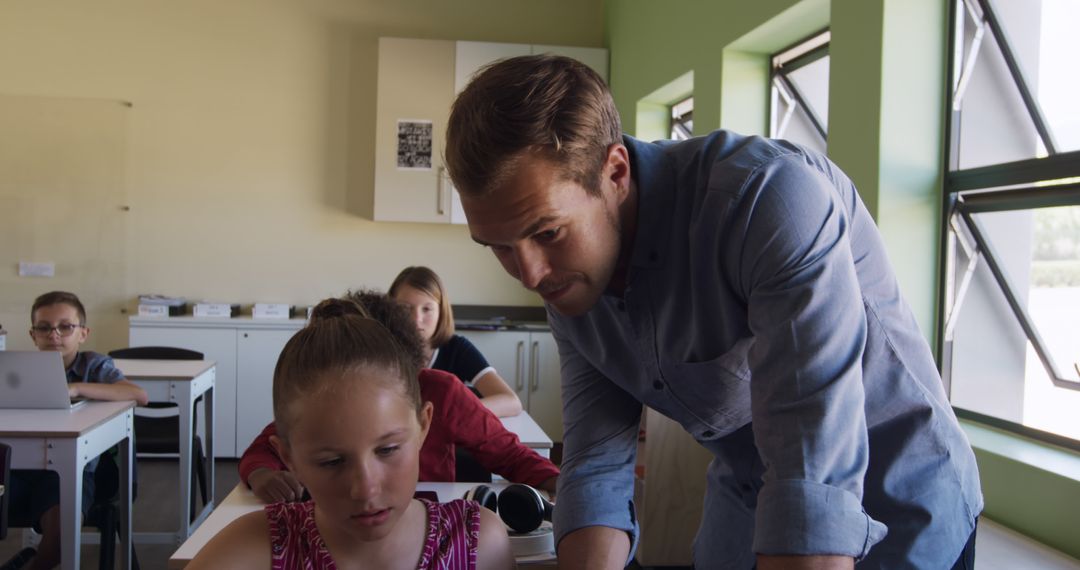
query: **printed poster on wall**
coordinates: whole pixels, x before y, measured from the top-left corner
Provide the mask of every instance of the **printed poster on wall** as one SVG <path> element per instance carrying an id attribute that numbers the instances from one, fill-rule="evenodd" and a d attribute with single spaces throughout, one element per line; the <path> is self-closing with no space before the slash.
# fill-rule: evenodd
<path id="1" fill-rule="evenodd" d="M 398 119 L 397 124 L 398 129 L 397 144 L 397 169 L 402 170 L 432 170 L 432 134 L 433 130 L 432 121 L 424 120 Z"/>

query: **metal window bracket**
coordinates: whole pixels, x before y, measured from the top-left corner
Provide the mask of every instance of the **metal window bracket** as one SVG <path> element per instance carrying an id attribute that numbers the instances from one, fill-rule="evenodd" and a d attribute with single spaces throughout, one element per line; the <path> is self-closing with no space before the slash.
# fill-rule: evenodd
<path id="1" fill-rule="evenodd" d="M 784 133 L 795 110 L 795 102 L 782 83 L 777 75 L 774 79 L 774 84 L 776 87 L 777 92 L 784 101 L 785 109 L 784 113 L 774 134 L 774 138 L 783 138 Z"/>
<path id="2" fill-rule="evenodd" d="M 982 41 L 985 34 L 986 24 L 986 19 L 975 4 L 975 0 L 963 0 L 963 4 L 976 26 L 971 44 L 965 56 L 962 70 L 955 87 L 952 106 L 954 111 L 959 111 L 977 60 Z"/>
<path id="3" fill-rule="evenodd" d="M 1032 320 L 1018 298 L 1008 276 L 998 262 L 994 249 L 986 238 L 978 221 L 973 218 L 971 213 L 965 210 L 963 202 L 958 202 L 955 211 L 975 243 L 976 253 L 981 252 L 991 274 L 1005 298 L 1008 305 L 1035 351 L 1048 376 L 1056 387 L 1080 391 L 1080 381 L 1067 379 L 1057 368 L 1042 338 Z M 959 301 L 950 309 L 950 327 L 958 309 Z"/>
<path id="4" fill-rule="evenodd" d="M 821 121 L 809 104 L 796 85 L 783 73 L 779 73 L 775 76 L 787 89 L 790 94 L 798 104 L 797 107 L 804 112 L 823 142 L 827 142 L 827 132 Z"/>

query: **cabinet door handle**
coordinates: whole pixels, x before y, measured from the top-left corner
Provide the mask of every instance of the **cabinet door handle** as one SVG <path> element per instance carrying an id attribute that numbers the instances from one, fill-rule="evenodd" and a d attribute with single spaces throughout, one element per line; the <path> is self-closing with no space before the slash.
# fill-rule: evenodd
<path id="1" fill-rule="evenodd" d="M 515 383 L 516 391 L 521 392 L 524 387 L 523 378 L 525 374 L 524 367 L 524 341 L 519 341 L 517 344 L 516 354 L 515 379 Z"/>
<path id="2" fill-rule="evenodd" d="M 437 171 L 437 201 L 436 210 L 438 215 L 445 215 L 444 202 L 444 180 L 446 176 L 446 171 L 445 167 L 440 166 Z"/>
<path id="3" fill-rule="evenodd" d="M 532 341 L 530 359 L 531 363 L 530 384 L 530 391 L 534 392 L 538 390 L 539 380 L 539 341 Z"/>

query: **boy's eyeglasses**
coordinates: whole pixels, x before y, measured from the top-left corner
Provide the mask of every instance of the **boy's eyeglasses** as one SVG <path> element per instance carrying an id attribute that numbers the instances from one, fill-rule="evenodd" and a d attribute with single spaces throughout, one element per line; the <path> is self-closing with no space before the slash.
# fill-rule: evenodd
<path id="1" fill-rule="evenodd" d="M 40 337 L 48 337 L 54 330 L 62 337 L 69 337 L 78 329 L 84 326 L 80 324 L 72 324 L 66 323 L 55 326 L 43 325 L 37 325 L 31 328 L 31 333 Z"/>

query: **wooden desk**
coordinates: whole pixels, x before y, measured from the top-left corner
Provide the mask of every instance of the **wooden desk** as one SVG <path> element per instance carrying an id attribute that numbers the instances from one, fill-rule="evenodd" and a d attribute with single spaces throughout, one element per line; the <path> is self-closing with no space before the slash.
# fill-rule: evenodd
<path id="1" fill-rule="evenodd" d="M 192 534 L 169 559 L 168 570 L 182 570 L 198 553 L 209 540 L 235 519 L 245 514 L 263 509 L 265 504 L 259 501 L 249 489 L 241 481 L 230 493 L 199 528 L 195 530 Z M 444 502 L 462 497 L 476 483 L 440 483 L 422 482 L 417 485 L 417 491 L 435 491 L 440 502 Z M 549 555 L 524 557 L 517 560 L 518 564 L 525 565 L 554 563 L 555 558 L 553 553 Z M 507 485 L 496 483 L 489 485 L 497 489 L 503 488 Z"/>
<path id="2" fill-rule="evenodd" d="M 526 411 L 522 411 L 518 416 L 499 418 L 505 428 L 509 431 L 517 435 L 524 445 L 534 449 L 537 453 L 546 458 L 550 458 L 550 452 L 553 445 L 553 441 Z"/>
<path id="3" fill-rule="evenodd" d="M 91 401 L 73 410 L 0 409 L 0 440 L 12 447 L 11 468 L 16 469 L 41 469 L 57 471 L 60 481 L 61 545 L 61 569 L 72 570 L 80 569 L 80 553 L 83 470 L 87 463 L 114 445 L 119 444 L 121 565 L 130 569 L 132 488 L 131 483 L 133 401 L 113 402 Z"/>
<path id="4" fill-rule="evenodd" d="M 175 533 L 140 533 L 140 541 L 152 543 L 170 543 L 179 544 L 189 536 L 192 530 L 200 525 L 214 509 L 214 408 L 215 362 L 207 360 L 167 360 L 115 359 L 114 363 L 127 379 L 141 386 L 148 393 L 149 401 L 175 403 L 179 409 L 179 527 Z M 200 396 L 204 396 L 205 410 L 203 415 L 205 430 L 204 452 L 207 458 L 207 471 L 208 501 L 192 520 L 189 511 L 192 495 L 192 444 L 194 427 L 195 400 Z"/>

